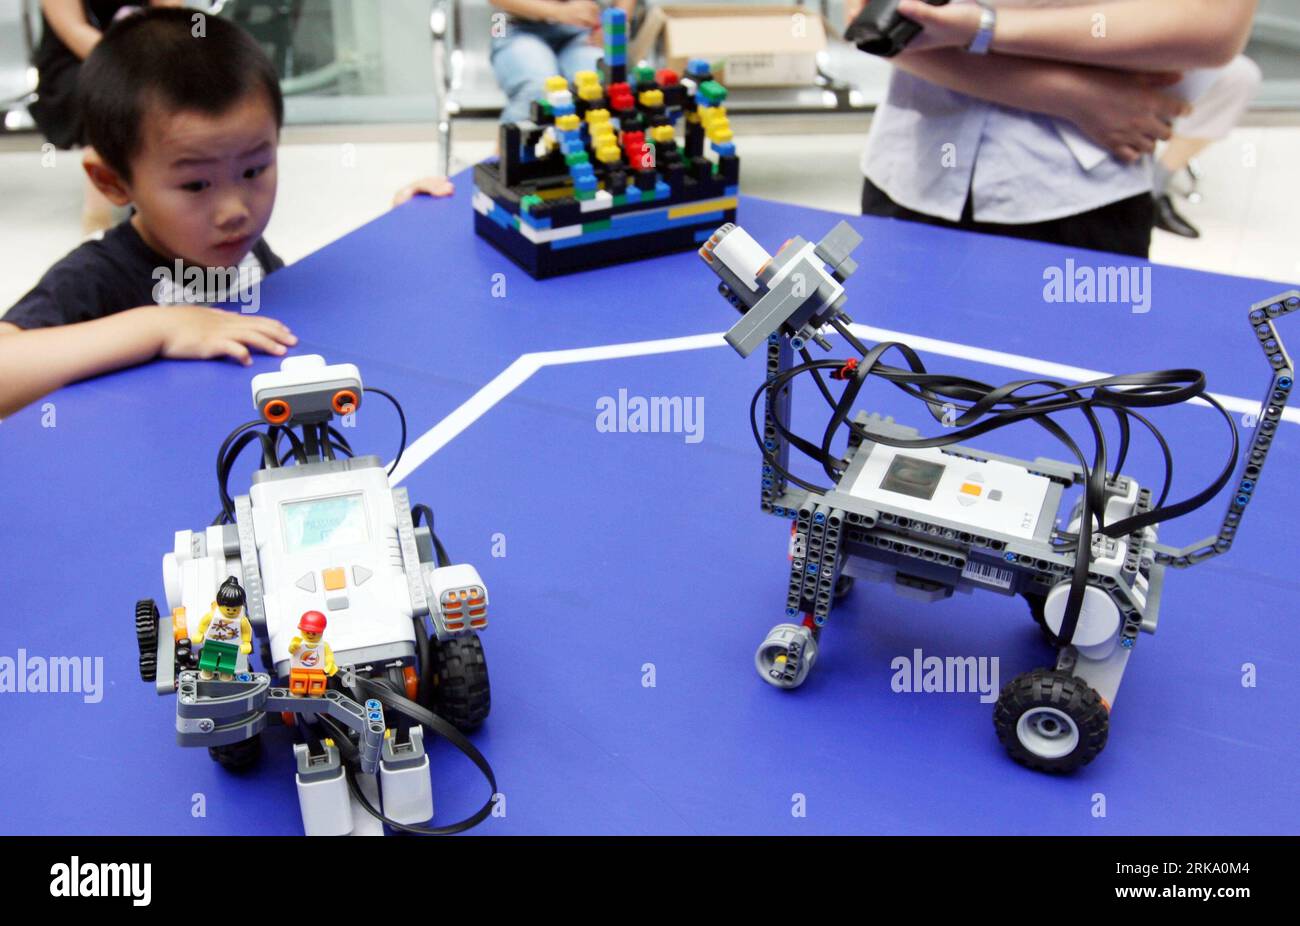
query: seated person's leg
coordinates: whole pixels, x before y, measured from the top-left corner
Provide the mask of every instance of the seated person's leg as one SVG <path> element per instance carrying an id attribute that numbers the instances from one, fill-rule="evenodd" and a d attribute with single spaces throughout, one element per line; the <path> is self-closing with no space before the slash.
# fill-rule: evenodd
<path id="1" fill-rule="evenodd" d="M 1257 92 L 1261 79 L 1259 67 L 1250 59 L 1240 55 L 1222 69 L 1217 79 L 1200 98 L 1194 100 L 1192 112 L 1175 123 L 1173 127 L 1174 135 L 1163 148 L 1157 161 L 1153 189 L 1157 211 L 1157 227 L 1185 237 L 1199 237 L 1199 231 L 1175 210 L 1168 194 L 1168 185 L 1172 177 L 1187 167 L 1191 160 L 1211 144 L 1226 137 L 1239 122 Z"/>
<path id="2" fill-rule="evenodd" d="M 598 63 L 603 53 L 602 47 L 590 44 L 588 40 L 590 33 L 585 31 L 562 41 L 556 49 L 561 74 L 572 83 L 577 72 L 582 71 L 598 71 Z"/>
<path id="3" fill-rule="evenodd" d="M 504 123 L 514 122 L 528 118 L 531 102 L 542 95 L 546 78 L 559 73 L 559 63 L 553 50 L 541 37 L 529 28 L 511 24 L 505 37 L 494 40 L 491 60 L 499 85 L 509 100 L 499 120 Z"/>

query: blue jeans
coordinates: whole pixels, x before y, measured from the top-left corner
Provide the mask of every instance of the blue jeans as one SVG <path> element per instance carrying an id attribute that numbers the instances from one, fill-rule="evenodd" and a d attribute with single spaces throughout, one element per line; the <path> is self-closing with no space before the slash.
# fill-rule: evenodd
<path id="1" fill-rule="evenodd" d="M 572 82 L 575 73 L 584 70 L 595 71 L 603 48 L 587 44 L 588 30 L 566 25 L 513 20 L 508 24 L 506 36 L 492 40 L 491 62 L 499 84 L 509 99 L 499 119 L 504 123 L 528 119 L 531 102 L 543 95 L 545 79 L 560 73 Z"/>

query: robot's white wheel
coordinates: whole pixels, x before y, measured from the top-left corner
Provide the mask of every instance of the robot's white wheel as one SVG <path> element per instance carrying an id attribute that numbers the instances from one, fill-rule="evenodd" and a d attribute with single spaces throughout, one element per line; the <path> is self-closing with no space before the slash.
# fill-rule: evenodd
<path id="1" fill-rule="evenodd" d="M 1000 740 L 1012 758 L 1028 767 L 1047 772 L 1071 772 L 1090 762 L 1101 752 L 1107 742 L 1109 719 L 1108 708 L 1097 692 L 1082 680 L 1060 671 L 1041 669 L 1018 676 L 1002 690 L 994 710 L 994 723 Z"/>
<path id="2" fill-rule="evenodd" d="M 756 668 L 761 677 L 770 684 L 778 688 L 793 689 L 804 682 L 817 657 L 817 642 L 811 631 L 802 625 L 784 623 L 773 627 L 756 652 L 755 659 Z"/>
<path id="3" fill-rule="evenodd" d="M 1077 748 L 1080 736 L 1078 726 L 1067 713 L 1052 707 L 1039 707 L 1026 710 L 1017 721 L 1016 734 L 1020 744 L 1036 756 L 1047 759 L 1057 759 L 1069 755 Z"/>

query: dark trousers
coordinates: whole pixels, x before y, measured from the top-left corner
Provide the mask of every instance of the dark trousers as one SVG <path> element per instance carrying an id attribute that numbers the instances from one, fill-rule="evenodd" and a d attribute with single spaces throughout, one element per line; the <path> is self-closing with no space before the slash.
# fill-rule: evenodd
<path id="1" fill-rule="evenodd" d="M 969 195 L 959 222 L 955 222 L 911 210 L 896 203 L 868 179 L 864 178 L 862 214 L 903 219 L 926 224 L 1128 255 L 1143 258 L 1148 258 L 1154 218 L 1154 201 L 1148 192 L 1086 212 L 1048 221 L 1024 224 L 1009 224 L 978 222 L 973 219 L 973 207 Z"/>

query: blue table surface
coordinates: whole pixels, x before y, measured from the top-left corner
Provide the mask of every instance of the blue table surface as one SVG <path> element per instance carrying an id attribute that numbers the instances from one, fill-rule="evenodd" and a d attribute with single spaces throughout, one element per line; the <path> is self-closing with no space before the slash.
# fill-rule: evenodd
<path id="1" fill-rule="evenodd" d="M 1232 555 L 1170 576 L 1158 635 L 1140 639 L 1112 716 L 1110 743 L 1097 761 L 1068 779 L 1028 772 L 1006 758 L 978 693 L 914 694 L 891 691 L 891 659 L 912 654 L 998 657 L 1001 682 L 1052 660 L 1020 599 L 968 594 L 927 606 L 862 582 L 831 617 L 811 680 L 795 693 L 772 690 L 753 672 L 753 649 L 784 612 L 788 526 L 758 510 L 758 461 L 746 415 L 763 360 L 711 346 L 606 360 L 543 355 L 535 371 L 404 478 L 414 500 L 430 503 L 452 558 L 475 563 L 491 589 L 491 625 L 484 637 L 493 686 L 493 715 L 473 738 L 495 766 L 505 810 L 477 833 L 1293 833 L 1300 829 L 1296 576 L 1288 541 L 1300 509 L 1291 480 L 1300 467 L 1300 431 L 1286 422 Z M 159 564 L 175 530 L 205 526 L 217 510 L 213 462 L 219 441 L 252 413 L 247 380 L 278 361 L 260 356 L 251 371 L 229 363 L 159 362 L 71 386 L 0 424 L 4 463 L 0 660 L 26 655 L 102 657 L 100 694 L 0 692 L 0 831 L 30 833 L 301 833 L 288 731 L 269 730 L 261 767 L 238 777 L 173 742 L 173 704 L 139 681 L 130 613 L 137 597 L 163 598 Z M 468 176 L 450 201 L 415 200 L 267 279 L 261 305 L 302 337 L 297 351 L 359 364 L 365 381 L 400 397 L 415 440 L 526 354 L 721 332 L 736 315 L 715 293 L 716 280 L 692 252 L 535 283 L 471 232 Z M 1151 266 L 1151 311 L 1137 315 L 1124 305 L 1045 302 L 1044 271 L 1067 261 L 1148 266 L 1122 258 L 870 218 L 848 219 L 865 236 L 847 290 L 854 320 L 959 346 L 922 353 L 929 366 L 997 382 L 1028 377 L 1015 360 L 964 354 L 963 345 L 1098 371 L 1204 368 L 1214 392 L 1259 401 L 1268 371 L 1244 319 L 1248 307 L 1289 285 Z M 595 423 L 599 399 L 628 395 L 703 397 L 703 436 L 600 432 Z M 1178 454 L 1177 498 L 1214 473 L 1225 455 L 1223 425 L 1204 407 L 1157 413 Z M 814 241 L 841 218 L 825 212 L 743 197 L 738 220 L 771 251 L 794 233 Z M 487 796 L 479 774 L 445 742 L 431 748 L 438 821 L 459 819 Z M 353 447 L 391 457 L 398 435 L 392 410 L 373 400 L 359 413 Z M 1059 457 L 1036 429 L 1011 429 L 985 439 L 988 450 Z M 1166 543 L 1190 543 L 1214 531 L 1224 506 L 1218 503 L 1162 531 Z M 865 405 L 924 427 L 918 408 L 892 389 L 872 387 Z M 1146 444 L 1134 451 L 1135 476 L 1153 482 L 1156 456 Z M 811 431 L 825 419 L 802 395 L 796 408 Z"/>

